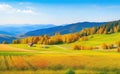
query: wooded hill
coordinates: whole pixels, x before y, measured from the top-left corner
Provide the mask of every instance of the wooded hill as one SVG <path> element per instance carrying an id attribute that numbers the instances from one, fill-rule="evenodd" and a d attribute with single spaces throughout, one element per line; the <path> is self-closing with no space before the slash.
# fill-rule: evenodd
<path id="1" fill-rule="evenodd" d="M 106 23 L 107 22 L 78 22 L 80 23 L 75 23 L 69 24 L 62 26 L 58 26 L 50 28 L 43 29 L 33 30 L 35 31 L 30 31 L 24 34 L 23 37 L 30 36 L 38 36 L 48 34 L 46 35 L 52 36 L 56 34 L 54 33 L 58 33 L 58 32 L 63 35 L 64 34 L 74 33 L 79 31 L 85 28 L 89 28 L 97 26 L 99 26 Z"/>
<path id="2" fill-rule="evenodd" d="M 84 29 L 81 31 L 80 32 L 81 37 L 82 36 L 86 36 L 94 34 L 108 34 L 116 32 L 120 32 L 120 19 L 119 21 L 115 21 L 107 23 L 97 27 L 88 28 Z"/>
<path id="3" fill-rule="evenodd" d="M 74 42 L 81 38 L 81 39 L 86 40 L 87 39 L 86 36 L 94 34 L 108 34 L 118 32 L 120 31 L 120 21 L 112 21 L 114 22 L 110 22 L 103 25 L 97 27 L 87 28 L 86 28 L 79 32 L 68 34 L 61 35 L 60 33 L 57 33 L 53 36 L 44 35 L 42 36 L 33 36 L 27 37 L 19 40 L 15 40 L 12 42 L 16 44 L 19 43 L 25 43 L 23 44 L 27 43 L 31 43 L 42 44 L 54 44 L 65 43 L 69 43 Z"/>

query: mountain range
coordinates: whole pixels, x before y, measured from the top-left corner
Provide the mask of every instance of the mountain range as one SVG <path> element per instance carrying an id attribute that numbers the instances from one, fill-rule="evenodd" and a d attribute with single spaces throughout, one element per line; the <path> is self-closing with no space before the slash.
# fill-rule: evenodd
<path id="1" fill-rule="evenodd" d="M 59 32 L 61 34 L 65 34 L 78 32 L 85 28 L 89 28 L 99 26 L 104 24 L 107 22 L 81 22 L 77 23 L 74 23 L 60 26 L 50 25 L 52 24 L 46 25 L 16 25 L 18 26 L 12 25 L 6 26 L 0 25 L 0 43 L 3 41 L 7 41 L 9 43 L 13 40 L 19 37 L 35 36 L 44 35 L 46 34 L 51 36 L 54 35 L 54 34 Z"/>
<path id="2" fill-rule="evenodd" d="M 85 28 L 91 28 L 89 27 L 99 26 L 106 23 L 107 22 L 81 22 L 79 23 L 75 23 L 62 26 L 58 26 L 44 29 L 40 29 L 32 31 L 30 31 L 26 33 L 23 35 L 21 35 L 25 37 L 28 36 L 34 36 L 45 35 L 46 34 L 51 36 L 54 35 L 54 34 L 59 32 L 61 34 L 74 33 L 79 31 Z"/>
<path id="3" fill-rule="evenodd" d="M 18 25 L 16 24 L 14 25 L 0 25 L 0 34 L 10 35 L 15 36 L 26 33 L 27 32 L 34 30 L 46 28 L 55 27 L 55 25 L 50 24 L 46 25 L 40 24 L 32 25 L 34 24 L 30 25 L 32 24 L 20 25 L 22 24 Z"/>
<path id="4" fill-rule="evenodd" d="M 7 35 L 0 34 L 0 43 L 2 43 L 4 41 L 8 42 L 6 43 L 11 43 L 13 41 L 11 40 L 17 39 L 15 37 Z"/>
<path id="5" fill-rule="evenodd" d="M 34 25 L 29 24 L 25 25 L 0 25 L 0 43 L 4 42 L 2 41 L 7 41 L 5 42 L 9 43 L 13 40 L 19 37 L 17 36 L 25 33 L 26 33 L 26 32 L 39 29 L 46 28 L 54 27 L 55 25 L 50 24 L 46 25 L 38 25 L 40 24 Z"/>

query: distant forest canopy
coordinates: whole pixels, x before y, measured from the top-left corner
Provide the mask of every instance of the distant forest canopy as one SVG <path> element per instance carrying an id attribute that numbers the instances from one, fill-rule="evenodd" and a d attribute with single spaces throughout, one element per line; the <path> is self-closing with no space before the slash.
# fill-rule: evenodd
<path id="1" fill-rule="evenodd" d="M 114 22 L 110 22 L 106 24 L 101 25 L 101 26 L 89 28 L 86 28 L 79 32 L 75 33 L 62 35 L 59 33 L 57 33 L 53 36 L 44 35 L 42 36 L 32 36 L 20 39 L 21 40 L 17 39 L 12 41 L 13 44 L 25 44 L 29 43 L 42 44 L 49 44 L 49 45 L 53 44 L 68 43 L 74 42 L 78 40 L 78 39 L 87 40 L 87 36 L 89 35 L 98 34 L 109 34 L 117 32 L 120 32 L 120 21 L 112 21 Z"/>
<path id="2" fill-rule="evenodd" d="M 84 29 L 81 31 L 80 32 L 81 37 L 82 36 L 86 36 L 94 34 L 108 34 L 118 32 L 120 32 L 120 19 L 119 21 L 115 21 L 107 23 L 97 27 L 88 28 Z"/>

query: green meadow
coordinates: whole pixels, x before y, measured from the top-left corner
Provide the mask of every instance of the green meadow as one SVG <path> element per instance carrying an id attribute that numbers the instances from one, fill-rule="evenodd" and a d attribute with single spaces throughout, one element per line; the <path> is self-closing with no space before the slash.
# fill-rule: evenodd
<path id="1" fill-rule="evenodd" d="M 26 44 L 4 44 L 0 45 L 1 50 L 0 55 L 0 74 L 9 74 L 7 73 L 14 74 L 54 74 L 66 74 L 69 69 L 70 69 L 77 74 L 119 74 L 120 72 L 120 65 L 119 60 L 120 62 L 119 56 L 120 58 L 120 54 L 118 51 L 117 53 L 117 48 L 111 49 L 105 50 L 107 49 L 103 49 L 85 50 L 74 50 L 72 49 L 72 45 L 77 44 L 88 46 L 101 46 L 101 44 L 105 43 L 109 44 L 113 43 L 113 44 L 117 41 L 119 41 L 120 33 L 113 33 L 115 34 L 110 34 L 104 35 L 106 34 L 97 35 L 99 34 L 88 36 L 88 40 L 84 41 L 82 41 L 80 40 L 73 43 L 66 44 L 50 45 L 44 45 L 36 44 L 32 47 L 30 47 Z M 43 48 L 42 46 L 46 46 L 48 48 Z M 4 47 L 8 47 L 8 51 L 6 48 Z M 5 49 L 7 50 L 4 50 Z M 21 50 L 23 51 L 20 51 Z"/>

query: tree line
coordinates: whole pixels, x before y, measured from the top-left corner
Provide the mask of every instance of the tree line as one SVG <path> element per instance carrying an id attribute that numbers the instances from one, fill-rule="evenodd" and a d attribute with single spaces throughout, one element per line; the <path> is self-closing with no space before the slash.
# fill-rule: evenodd
<path id="1" fill-rule="evenodd" d="M 113 21 L 115 22 L 110 22 L 106 24 L 101 25 L 101 26 L 89 28 L 84 29 L 81 31 L 80 32 L 81 37 L 82 36 L 86 36 L 96 34 L 109 34 L 113 33 L 120 32 L 120 21 Z"/>
<path id="2" fill-rule="evenodd" d="M 20 39 L 17 39 L 12 41 L 13 44 L 25 44 L 29 43 L 40 44 L 49 44 L 47 45 L 56 44 L 65 43 L 69 43 L 77 41 L 79 38 L 79 34 L 78 33 L 70 34 L 61 35 L 60 33 L 57 33 L 53 36 L 44 35 L 42 36 L 33 36 Z"/>
<path id="3" fill-rule="evenodd" d="M 57 33 L 53 36 L 44 35 L 42 36 L 32 36 L 20 39 L 13 40 L 12 43 L 15 44 L 25 44 L 29 43 L 42 44 L 50 44 L 48 45 L 54 44 L 67 43 L 71 43 L 77 41 L 78 39 L 87 40 L 87 36 L 89 35 L 98 34 L 108 34 L 118 32 L 120 32 L 120 21 L 113 21 L 115 22 L 110 22 L 108 23 L 97 27 L 87 28 L 84 29 L 79 32 L 75 33 L 62 35 L 59 33 Z"/>

